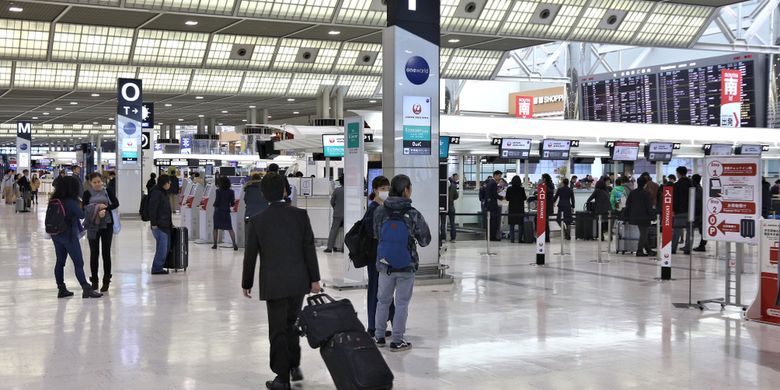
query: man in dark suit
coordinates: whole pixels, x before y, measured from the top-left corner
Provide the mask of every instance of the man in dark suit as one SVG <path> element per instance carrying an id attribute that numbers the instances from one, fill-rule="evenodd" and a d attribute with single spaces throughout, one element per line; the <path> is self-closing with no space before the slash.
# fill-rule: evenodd
<path id="1" fill-rule="evenodd" d="M 266 301 L 268 315 L 271 369 L 278 376 L 272 381 L 266 382 L 266 388 L 274 390 L 291 389 L 290 380 L 297 381 L 304 379 L 300 369 L 301 350 L 299 344 L 299 336 L 295 327 L 295 323 L 307 293 L 317 293 L 321 291 L 320 277 L 312 227 L 306 211 L 291 206 L 285 202 L 287 195 L 283 177 L 276 173 L 269 173 L 262 179 L 261 188 L 264 197 L 269 203 L 269 207 L 259 214 L 249 219 L 247 227 L 247 238 L 243 270 L 242 286 L 245 297 L 250 298 L 254 280 L 258 254 L 260 258 L 258 293 L 260 300 Z"/>
<path id="2" fill-rule="evenodd" d="M 500 231 L 501 217 L 501 209 L 498 203 L 499 200 L 503 200 L 503 197 L 498 194 L 498 184 L 502 178 L 502 172 L 498 170 L 493 173 L 493 180 L 487 184 L 486 193 L 486 209 L 490 214 L 490 221 L 489 225 L 490 239 L 492 241 L 500 241 L 501 239 Z"/>

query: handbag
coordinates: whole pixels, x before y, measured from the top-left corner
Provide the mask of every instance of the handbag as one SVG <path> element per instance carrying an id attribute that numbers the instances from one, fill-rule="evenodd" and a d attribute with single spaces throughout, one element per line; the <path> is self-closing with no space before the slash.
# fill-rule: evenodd
<path id="1" fill-rule="evenodd" d="M 315 349 L 327 343 L 330 338 L 339 332 L 356 331 L 365 331 L 365 328 L 359 319 L 351 302 L 347 299 L 335 300 L 327 294 L 319 294 L 307 298 L 308 305 L 302 309 L 296 321 L 296 325 L 301 335 L 305 335 L 310 346 Z"/>

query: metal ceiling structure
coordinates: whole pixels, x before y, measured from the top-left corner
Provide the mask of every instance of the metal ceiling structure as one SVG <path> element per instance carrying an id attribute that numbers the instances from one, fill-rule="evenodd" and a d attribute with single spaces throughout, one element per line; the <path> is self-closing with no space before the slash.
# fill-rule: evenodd
<path id="1" fill-rule="evenodd" d="M 145 100 L 156 102 L 156 121 L 168 123 L 194 123 L 201 114 L 227 124 L 240 124 L 250 104 L 268 110 L 275 119 L 314 114 L 313 99 L 323 86 L 336 85 L 347 87 L 345 109 L 377 108 L 381 97 L 381 31 L 387 20 L 383 0 L 69 0 L 15 1 L 1 0 L 0 5 L 0 123 L 11 124 L 20 119 L 31 120 L 36 124 L 94 126 L 110 125 L 115 107 L 115 83 L 117 77 L 136 77 L 144 80 Z M 440 75 L 445 79 L 478 80 L 501 78 L 500 71 L 512 51 L 560 40 L 655 47 L 691 48 L 718 14 L 718 8 L 738 1 L 706 0 L 647 1 L 643 0 L 441 0 L 442 45 Z M 548 68 L 559 67 L 557 58 L 550 60 Z"/>

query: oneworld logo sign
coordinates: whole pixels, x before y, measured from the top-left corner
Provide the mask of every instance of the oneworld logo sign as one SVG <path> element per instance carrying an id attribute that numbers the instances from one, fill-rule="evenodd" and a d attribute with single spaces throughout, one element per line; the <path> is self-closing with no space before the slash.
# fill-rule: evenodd
<path id="1" fill-rule="evenodd" d="M 428 79 L 430 74 L 430 69 L 429 65 L 425 59 L 419 56 L 412 56 L 407 62 L 405 66 L 405 71 L 407 78 L 412 84 L 417 85 L 421 85 L 425 83 Z"/>

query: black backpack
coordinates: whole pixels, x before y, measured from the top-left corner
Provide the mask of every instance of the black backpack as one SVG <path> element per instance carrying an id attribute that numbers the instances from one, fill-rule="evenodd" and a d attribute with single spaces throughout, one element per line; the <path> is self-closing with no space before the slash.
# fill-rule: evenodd
<path id="1" fill-rule="evenodd" d="M 48 204 L 45 219 L 45 232 L 51 236 L 54 236 L 62 234 L 68 231 L 69 226 L 68 222 L 67 213 L 65 209 L 64 204 L 60 199 L 51 199 Z"/>
<path id="2" fill-rule="evenodd" d="M 349 257 L 355 268 L 361 268 L 367 266 L 371 262 L 376 261 L 376 245 L 375 241 L 368 232 L 367 228 L 361 219 L 355 223 L 349 231 L 344 235 L 344 245 L 349 249 Z"/>
<path id="3" fill-rule="evenodd" d="M 142 196 L 139 211 L 140 216 L 142 221 L 147 222 L 150 220 L 150 216 L 148 208 L 148 200 L 149 196 L 145 194 L 142 194 Z"/>

